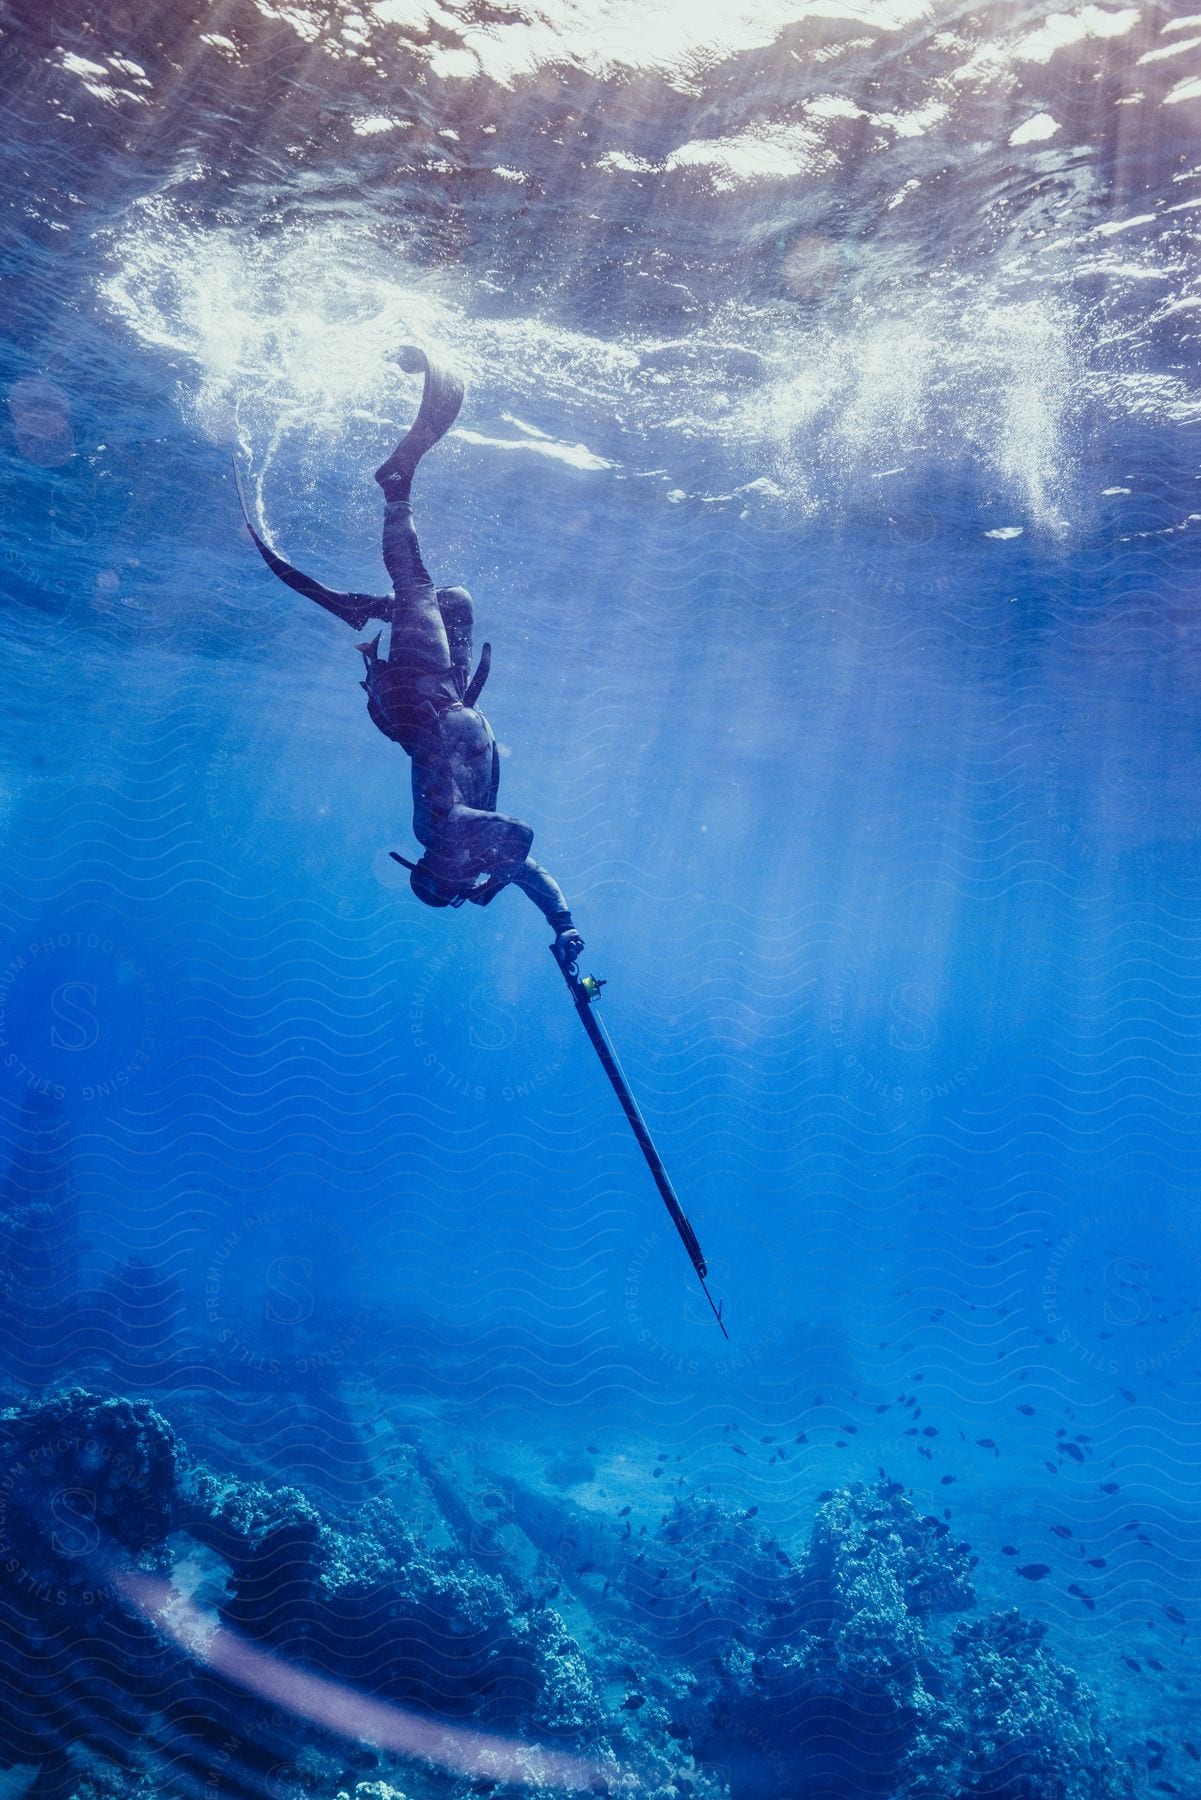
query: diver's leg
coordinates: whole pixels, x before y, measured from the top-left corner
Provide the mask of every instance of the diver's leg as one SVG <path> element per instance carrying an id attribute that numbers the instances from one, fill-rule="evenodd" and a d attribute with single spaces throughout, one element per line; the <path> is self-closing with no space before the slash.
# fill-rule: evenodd
<path id="1" fill-rule="evenodd" d="M 423 562 L 413 523 L 410 493 L 412 479 L 420 459 L 447 430 L 457 414 L 462 398 L 462 384 L 414 346 L 406 346 L 400 353 L 401 366 L 408 372 L 425 371 L 425 384 L 417 421 L 375 475 L 386 500 L 382 553 L 395 590 L 388 661 L 439 672 L 451 666 L 451 648 L 434 584 Z"/>
<path id="2" fill-rule="evenodd" d="M 383 531 L 383 558 L 398 599 L 411 597 L 423 603 L 427 600 L 439 612 L 434 583 L 424 564 L 415 530 L 408 482 L 394 476 L 384 483 L 385 513 Z"/>
<path id="3" fill-rule="evenodd" d="M 470 593 L 463 586 L 437 589 L 437 601 L 448 639 L 452 666 L 459 678 L 459 690 L 461 694 L 465 692 L 470 679 L 473 648 L 474 611 Z"/>
<path id="4" fill-rule="evenodd" d="M 391 634 L 387 661 L 427 673 L 441 673 L 451 667 L 451 651 L 434 584 L 425 567 L 414 528 L 407 482 L 393 476 L 384 486 L 386 504 L 383 534 L 383 557 L 394 586 L 394 595 L 390 608 Z"/>

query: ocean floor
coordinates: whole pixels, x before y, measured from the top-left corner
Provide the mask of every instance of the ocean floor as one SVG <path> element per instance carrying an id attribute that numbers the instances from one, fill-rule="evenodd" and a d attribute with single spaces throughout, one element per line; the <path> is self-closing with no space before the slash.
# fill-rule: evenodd
<path id="1" fill-rule="evenodd" d="M 13 1401 L 0 1422 L 4 1690 L 0 1702 L 8 1795 L 252 1795 L 365 1799 L 542 1791 L 749 1800 L 858 1796 L 1089 1800 L 1128 1794 L 1201 1793 L 1190 1729 L 1188 1629 L 1154 1684 L 1157 1730 L 1128 1670 L 1105 1683 L 1105 1656 L 1021 1603 L 1059 1572 L 1033 1554 L 1015 1571 L 976 1498 L 930 1510 L 887 1468 L 800 1496 L 839 1455 L 832 1444 L 758 1442 L 735 1422 L 679 1440 L 635 1441 L 611 1416 L 595 1422 L 408 1392 L 366 1367 L 284 1392 L 188 1387 L 182 1368 L 157 1387 L 99 1381 Z M 787 1480 L 774 1503 L 763 1498 L 765 1464 L 786 1447 Z"/>

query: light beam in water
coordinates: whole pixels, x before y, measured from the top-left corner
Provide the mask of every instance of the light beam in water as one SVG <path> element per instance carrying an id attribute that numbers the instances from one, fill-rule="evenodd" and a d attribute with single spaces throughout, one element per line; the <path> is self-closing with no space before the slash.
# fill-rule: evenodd
<path id="1" fill-rule="evenodd" d="M 254 1644 L 219 1622 L 214 1612 L 196 1605 L 168 1580 L 125 1570 L 112 1577 L 120 1595 L 156 1628 L 227 1681 L 270 1704 L 354 1742 L 417 1759 L 458 1774 L 487 1776 L 493 1781 L 572 1791 L 633 1787 L 631 1779 L 598 1762 L 526 1742 L 437 1721 L 298 1667 Z"/>

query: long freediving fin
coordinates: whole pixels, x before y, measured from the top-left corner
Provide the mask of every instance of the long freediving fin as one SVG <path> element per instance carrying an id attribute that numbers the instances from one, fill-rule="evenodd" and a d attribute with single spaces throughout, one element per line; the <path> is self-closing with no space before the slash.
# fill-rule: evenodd
<path id="1" fill-rule="evenodd" d="M 715 1302 L 707 1285 L 708 1267 L 696 1234 L 684 1211 L 625 1076 L 604 1026 L 593 1008 L 605 981 L 593 976 L 580 977 L 576 962 L 563 962 L 552 944 L 551 951 L 564 978 L 587 1035 L 616 1094 L 674 1225 L 686 1250 L 707 1301 L 724 1336 L 729 1339 L 723 1316 L 723 1302 Z"/>
<path id="2" fill-rule="evenodd" d="M 238 462 L 235 456 L 232 460 L 236 487 L 245 525 L 262 558 L 270 570 L 286 585 L 358 630 L 362 630 L 370 619 L 389 620 L 390 604 L 386 598 L 356 593 L 344 593 L 330 588 L 291 565 L 266 543 L 253 524 Z"/>

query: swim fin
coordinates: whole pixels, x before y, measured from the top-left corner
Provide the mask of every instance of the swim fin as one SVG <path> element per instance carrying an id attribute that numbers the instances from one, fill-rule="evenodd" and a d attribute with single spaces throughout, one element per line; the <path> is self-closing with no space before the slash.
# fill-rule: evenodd
<path id="1" fill-rule="evenodd" d="M 407 482 L 412 476 L 422 456 L 444 436 L 454 422 L 461 408 L 464 392 L 463 383 L 453 370 L 431 359 L 418 345 L 406 345 L 401 348 L 397 359 L 402 369 L 409 373 L 424 372 L 423 394 L 416 420 L 389 458 L 375 471 L 375 480 L 382 486 L 397 479 Z"/>
<path id="2" fill-rule="evenodd" d="M 473 707 L 488 678 L 491 661 L 491 644 L 486 642 L 482 645 L 480 657 L 473 675 L 463 695 L 463 705 L 469 708 Z"/>
<path id="3" fill-rule="evenodd" d="M 388 620 L 391 616 L 391 603 L 387 598 L 333 590 L 293 567 L 266 544 L 253 525 L 237 459 L 233 458 L 233 471 L 244 522 L 260 554 L 270 570 L 290 588 L 315 602 L 356 629 L 361 631 L 370 619 Z"/>

